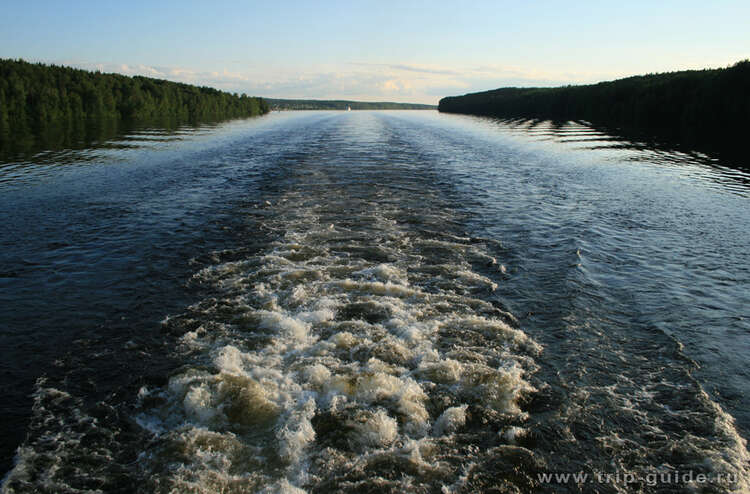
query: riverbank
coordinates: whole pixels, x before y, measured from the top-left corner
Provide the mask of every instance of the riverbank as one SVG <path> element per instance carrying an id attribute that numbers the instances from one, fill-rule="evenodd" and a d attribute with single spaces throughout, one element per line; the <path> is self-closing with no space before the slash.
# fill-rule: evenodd
<path id="1" fill-rule="evenodd" d="M 52 149 L 100 140 L 116 135 L 120 129 L 148 125 L 166 128 L 175 128 L 185 124 L 195 124 L 262 115 L 269 111 L 268 104 L 261 98 L 224 92 L 208 87 L 202 87 L 139 76 L 134 77 L 81 70 L 69 67 L 31 63 L 21 60 L 0 59 L 0 153 L 4 154 L 39 149 Z"/>
<path id="2" fill-rule="evenodd" d="M 439 103 L 439 111 L 506 118 L 540 119 L 566 122 L 573 120 L 584 121 L 628 137 L 670 143 L 678 147 L 695 149 L 734 157 L 745 153 L 744 129 L 750 114 L 750 97 L 747 92 L 750 82 L 750 61 L 745 60 L 727 68 L 685 71 L 637 76 L 589 85 L 542 88 L 523 88 L 509 87 L 444 98 Z"/>

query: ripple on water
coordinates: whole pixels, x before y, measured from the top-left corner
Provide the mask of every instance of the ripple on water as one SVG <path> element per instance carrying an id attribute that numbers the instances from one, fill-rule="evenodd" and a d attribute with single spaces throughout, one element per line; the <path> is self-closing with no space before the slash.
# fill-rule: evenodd
<path id="1" fill-rule="evenodd" d="M 306 196 L 291 192 L 277 201 L 276 216 L 266 226 L 284 232 L 264 253 L 252 259 L 213 266 L 196 274 L 196 278 L 217 288 L 221 303 L 213 298 L 193 306 L 186 314 L 170 319 L 168 325 L 192 324 L 192 319 L 206 322 L 182 335 L 183 347 L 195 359 L 164 388 L 142 390 L 144 404 L 158 397 L 159 407 L 144 407 L 138 420 L 156 433 L 157 445 L 144 463 L 144 468 L 155 468 L 155 489 L 206 491 L 220 487 L 243 493 L 261 489 L 308 488 L 334 480 L 350 487 L 379 484 L 438 486 L 457 482 L 468 462 L 450 454 L 454 436 L 477 428 L 479 422 L 493 420 L 511 430 L 520 429 L 526 418 L 517 401 L 535 389 L 523 376 L 535 370 L 533 358 L 542 348 L 518 329 L 507 324 L 498 309 L 472 292 L 492 292 L 496 283 L 471 269 L 471 262 L 489 258 L 482 244 L 447 234 L 424 238 L 398 225 L 386 208 L 367 216 L 367 221 L 338 226 L 336 220 L 352 217 L 353 210 L 374 211 L 376 205 L 361 199 L 346 198 L 347 215 L 318 212 L 319 207 L 299 206 Z M 377 236 L 379 256 L 370 255 L 372 236 Z M 254 334 L 250 345 L 244 335 Z"/>
<path id="2" fill-rule="evenodd" d="M 633 298 L 613 299 L 608 291 L 620 282 L 602 267 L 621 262 L 617 249 L 600 249 L 602 238 L 615 238 L 611 225 L 595 225 L 583 231 L 575 221 L 589 203 L 570 201 L 579 192 L 556 181 L 546 189 L 533 153 L 524 155 L 490 184 L 526 185 L 538 201 L 526 209 L 523 197 L 511 199 L 478 183 L 477 175 L 495 152 L 512 153 L 504 147 L 465 135 L 445 137 L 396 117 L 366 114 L 322 118 L 276 156 L 264 199 L 243 209 L 271 240 L 250 251 L 242 249 L 202 253 L 203 264 L 190 281 L 203 294 L 197 303 L 163 321 L 164 334 L 176 339 L 172 357 L 181 364 L 167 379 L 144 383 L 122 407 L 123 397 L 112 397 L 93 407 L 70 392 L 38 382 L 30 434 L 3 486 L 4 492 L 115 492 L 124 485 L 150 492 L 601 492 L 747 491 L 747 449 L 730 416 L 708 397 L 691 373 L 693 366 L 676 341 L 659 332 L 648 333 L 619 310 Z M 504 222 L 507 235 L 526 235 L 522 253 L 464 232 L 468 213 L 493 212 L 487 222 Z M 642 479 L 633 486 L 620 480 L 602 485 L 543 484 L 538 473 L 580 470 L 589 473 L 631 473 Z M 541 318 L 515 316 L 505 309 L 496 291 L 519 279 L 528 281 L 518 299 L 531 299 L 551 324 L 533 327 Z M 711 485 L 646 485 L 644 474 L 687 470 L 730 479 Z M 565 140 L 602 139 L 598 133 L 576 126 L 568 129 L 525 123 L 540 136 L 556 131 Z M 461 138 L 476 171 L 464 163 L 450 171 Z M 256 231 L 247 231 L 247 244 L 257 242 Z M 649 226 L 636 222 L 631 228 L 645 233 Z M 497 203 L 516 215 L 502 215 Z"/>

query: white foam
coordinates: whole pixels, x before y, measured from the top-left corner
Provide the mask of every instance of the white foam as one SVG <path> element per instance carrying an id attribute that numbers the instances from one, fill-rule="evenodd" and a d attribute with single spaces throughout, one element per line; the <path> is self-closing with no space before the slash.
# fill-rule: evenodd
<path id="1" fill-rule="evenodd" d="M 305 494 L 308 492 L 291 484 L 288 480 L 284 478 L 273 484 L 264 488 L 260 492 L 259 490 L 260 494 Z"/>
<path id="2" fill-rule="evenodd" d="M 352 274 L 362 276 L 366 278 L 374 278 L 378 279 L 382 282 L 389 283 L 395 283 L 401 285 L 408 285 L 408 278 L 406 272 L 402 269 L 392 264 L 377 264 L 379 265 L 357 271 Z"/>
<path id="3" fill-rule="evenodd" d="M 183 403 L 187 416 L 202 423 L 207 423 L 216 417 L 217 413 L 215 406 L 212 402 L 212 395 L 207 386 L 203 384 L 191 387 L 185 395 Z"/>
<path id="4" fill-rule="evenodd" d="M 297 318 L 303 321 L 308 323 L 315 324 L 332 320 L 335 318 L 335 312 L 330 309 L 321 309 L 313 311 L 306 311 L 300 312 L 297 316 Z"/>
<path id="5" fill-rule="evenodd" d="M 380 409 L 375 412 L 366 416 L 362 421 L 358 421 L 351 424 L 355 431 L 357 442 L 361 445 L 372 447 L 381 448 L 391 445 L 398 438 L 398 423 L 396 419 L 389 416 L 385 410 Z"/>
<path id="6" fill-rule="evenodd" d="M 215 366 L 222 372 L 234 374 L 243 374 L 244 372 L 242 360 L 242 355 L 239 349 L 233 346 L 226 346 L 221 348 L 214 360 Z"/>
<path id="7" fill-rule="evenodd" d="M 464 368 L 463 364 L 453 359 L 441 359 L 437 361 L 421 361 L 418 371 L 434 382 L 443 383 L 455 383 L 460 381 Z"/>
<path id="8" fill-rule="evenodd" d="M 264 310 L 258 312 L 260 319 L 260 326 L 261 328 L 279 332 L 284 337 L 291 338 L 300 342 L 307 342 L 310 338 L 310 324 L 302 320 L 277 312 Z"/>
<path id="9" fill-rule="evenodd" d="M 425 295 L 418 290 L 413 289 L 403 285 L 394 283 L 390 281 L 386 282 L 373 282 L 359 281 L 348 279 L 333 282 L 335 286 L 339 287 L 345 291 L 369 293 L 376 295 L 385 295 L 397 297 L 422 297 Z"/>
<path id="10" fill-rule="evenodd" d="M 469 405 L 464 405 L 448 408 L 442 413 L 433 426 L 433 435 L 440 436 L 454 432 L 464 425 L 466 420 L 466 411 Z"/>
<path id="11" fill-rule="evenodd" d="M 310 480 L 317 461 L 355 461 L 347 453 L 316 448 L 315 416 L 323 413 L 343 422 L 340 432 L 358 453 L 367 456 L 380 451 L 406 458 L 419 469 L 437 468 L 438 442 L 458 432 L 465 425 L 470 401 L 490 405 L 503 413 L 523 415 L 517 405 L 519 396 L 534 389 L 524 379 L 524 360 L 509 349 L 539 351 L 540 347 L 523 333 L 499 320 L 476 314 L 494 309 L 489 302 L 463 294 L 493 287 L 494 281 L 471 270 L 467 259 L 450 264 L 439 258 L 432 265 L 420 254 L 407 254 L 404 249 L 445 248 L 459 256 L 472 255 L 484 260 L 491 258 L 478 247 L 455 242 L 421 241 L 400 230 L 397 222 L 377 216 L 373 221 L 387 233 L 379 246 L 347 239 L 342 248 L 342 228 L 328 228 L 309 207 L 296 208 L 292 199 L 284 213 L 271 220 L 271 228 L 283 233 L 268 251 L 250 259 L 200 271 L 200 280 L 213 283 L 222 294 L 222 305 L 211 302 L 195 309 L 220 320 L 210 326 L 220 331 L 196 330 L 183 340 L 204 353 L 198 365 L 172 377 L 167 391 L 168 403 L 142 424 L 180 444 L 213 444 L 193 450 L 193 461 L 168 468 L 186 485 L 232 490 L 237 482 L 252 480 L 221 472 L 247 463 L 247 472 L 253 472 L 256 492 L 297 492 Z M 352 320 L 337 320 L 351 304 L 358 304 L 378 317 Z M 397 260 L 377 263 L 346 252 L 349 247 Z M 260 347 L 248 347 L 241 336 L 255 331 L 267 338 Z M 441 386 L 461 400 L 458 405 L 430 395 Z M 229 304 L 230 312 L 241 313 L 242 327 L 221 322 Z M 447 334 L 456 341 L 450 346 L 439 345 Z M 463 337 L 472 338 L 471 349 L 464 348 Z M 206 439 L 206 430 L 219 435 L 214 439 Z"/>
<path id="12" fill-rule="evenodd" d="M 279 442 L 279 454 L 282 459 L 290 463 L 294 466 L 298 466 L 303 459 L 302 455 L 305 447 L 315 439 L 315 432 L 311 424 L 311 420 L 315 414 L 316 408 L 315 400 L 310 396 L 307 400 L 297 405 L 297 408 L 291 411 L 277 434 Z M 298 470 L 293 472 L 297 477 L 301 477 L 305 473 Z"/>
<path id="13" fill-rule="evenodd" d="M 516 426 L 512 426 L 507 428 L 500 432 L 501 437 L 510 443 L 515 444 L 517 440 L 523 437 L 527 434 L 527 429 L 520 427 Z"/>

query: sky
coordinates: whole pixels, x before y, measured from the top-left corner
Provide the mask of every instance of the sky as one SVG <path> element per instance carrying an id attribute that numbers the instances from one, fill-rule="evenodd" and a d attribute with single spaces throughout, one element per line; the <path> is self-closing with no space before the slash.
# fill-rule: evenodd
<path id="1" fill-rule="evenodd" d="M 750 1 L 665 0 L 595 1 L 440 1 L 281 1 L 157 1 L 84 1 L 0 0 L 0 58 L 15 58 L 132 75 L 144 75 L 266 97 L 410 102 L 436 104 L 441 97 L 507 86 L 549 86 L 597 82 L 630 75 L 688 69 L 724 67 L 750 57 Z"/>

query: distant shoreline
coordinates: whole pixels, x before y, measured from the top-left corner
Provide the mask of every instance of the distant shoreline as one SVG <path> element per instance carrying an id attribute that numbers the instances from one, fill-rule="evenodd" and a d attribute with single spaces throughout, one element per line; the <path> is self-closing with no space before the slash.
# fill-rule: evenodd
<path id="1" fill-rule="evenodd" d="M 364 102 L 345 100 L 315 100 L 264 98 L 272 110 L 345 110 L 349 109 L 354 110 L 375 110 L 390 109 L 413 110 L 436 110 L 438 105 L 432 105 L 408 103 L 382 102 Z"/>
<path id="2" fill-rule="evenodd" d="M 518 118 L 563 121 L 588 121 L 593 125 L 613 129 L 624 136 L 655 139 L 674 145 L 744 160 L 744 167 L 750 168 L 750 163 L 747 159 L 746 138 L 747 123 L 750 119 L 750 61 L 746 60 L 727 68 L 685 71 L 637 76 L 589 85 L 542 88 L 523 88 L 509 87 L 441 99 L 438 106 L 440 112 L 457 113 L 506 118 Z"/>

